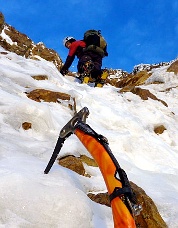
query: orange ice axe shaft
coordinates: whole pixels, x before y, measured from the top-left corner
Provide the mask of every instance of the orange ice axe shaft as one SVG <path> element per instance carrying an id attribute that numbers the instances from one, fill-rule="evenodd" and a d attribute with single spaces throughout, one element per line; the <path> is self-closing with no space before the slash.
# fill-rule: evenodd
<path id="1" fill-rule="evenodd" d="M 141 209 L 141 206 L 136 204 L 135 198 L 131 189 L 129 181 L 125 172 L 120 166 L 109 148 L 107 139 L 103 136 L 96 133 L 90 126 L 85 123 L 89 113 L 88 108 L 84 107 L 62 128 L 59 138 L 54 151 L 50 160 L 45 170 L 45 173 L 48 173 L 54 162 L 61 148 L 60 142 L 64 143 L 64 139 L 65 139 L 73 133 L 75 134 L 93 157 L 97 163 L 103 176 L 110 198 L 113 217 L 114 223 L 114 228 L 136 228 L 134 217 L 136 215 L 138 215 Z"/>

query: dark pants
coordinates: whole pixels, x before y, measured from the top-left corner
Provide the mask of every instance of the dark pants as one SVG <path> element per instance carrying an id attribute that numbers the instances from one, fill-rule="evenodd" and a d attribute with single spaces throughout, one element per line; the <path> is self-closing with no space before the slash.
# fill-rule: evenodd
<path id="1" fill-rule="evenodd" d="M 91 76 L 92 78 L 96 78 L 96 79 L 101 76 L 102 59 L 102 57 L 96 53 L 95 52 L 87 51 L 89 52 L 84 52 L 84 53 L 80 58 L 78 62 L 77 68 L 79 73 L 81 74 L 85 72 L 84 71 L 83 66 L 86 62 L 91 61 L 93 65 L 93 69 L 91 71 Z"/>

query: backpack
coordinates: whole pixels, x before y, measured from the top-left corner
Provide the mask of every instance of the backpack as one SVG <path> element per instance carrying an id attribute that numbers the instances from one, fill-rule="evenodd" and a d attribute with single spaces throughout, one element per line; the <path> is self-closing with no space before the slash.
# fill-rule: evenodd
<path id="1" fill-rule="evenodd" d="M 89 30 L 84 33 L 84 39 L 83 39 L 86 44 L 85 52 L 86 51 L 92 51 L 97 53 L 102 57 L 108 56 L 108 54 L 106 50 L 107 48 L 107 43 L 104 38 L 101 34 L 101 31 L 100 30 L 96 31 L 98 30 Z"/>

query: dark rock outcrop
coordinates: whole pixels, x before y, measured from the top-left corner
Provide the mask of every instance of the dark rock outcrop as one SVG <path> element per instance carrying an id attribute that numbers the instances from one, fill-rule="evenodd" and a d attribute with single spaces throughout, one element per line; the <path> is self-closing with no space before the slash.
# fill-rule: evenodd
<path id="1" fill-rule="evenodd" d="M 2 13 L 0 11 L 0 32 L 1 34 L 4 24 L 4 17 Z"/>

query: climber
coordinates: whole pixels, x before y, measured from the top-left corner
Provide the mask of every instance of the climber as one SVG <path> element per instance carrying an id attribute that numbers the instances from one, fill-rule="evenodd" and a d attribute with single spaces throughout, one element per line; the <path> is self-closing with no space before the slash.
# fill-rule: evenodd
<path id="1" fill-rule="evenodd" d="M 61 74 L 63 75 L 67 74 L 68 70 L 72 64 L 75 58 L 76 55 L 78 59 L 80 59 L 83 53 L 82 54 L 83 50 L 83 47 L 84 49 L 86 45 L 84 41 L 80 40 L 76 41 L 76 39 L 72 37 L 66 37 L 65 39 L 64 37 L 63 43 L 65 47 L 69 49 L 69 52 L 65 62 L 60 71 Z"/>
<path id="2" fill-rule="evenodd" d="M 61 74 L 63 75 L 67 74 L 68 70 L 70 67 L 75 58 L 76 55 L 78 59 L 79 59 L 77 67 L 81 82 L 84 83 L 88 83 L 89 81 L 89 75 L 94 80 L 96 85 L 99 81 L 101 76 L 102 70 L 101 71 L 102 61 L 102 57 L 98 53 L 94 52 L 91 50 L 86 50 L 86 43 L 82 40 L 76 40 L 75 38 L 71 37 L 65 37 L 63 41 L 64 46 L 69 49 L 69 52 L 65 62 L 60 71 Z"/>

